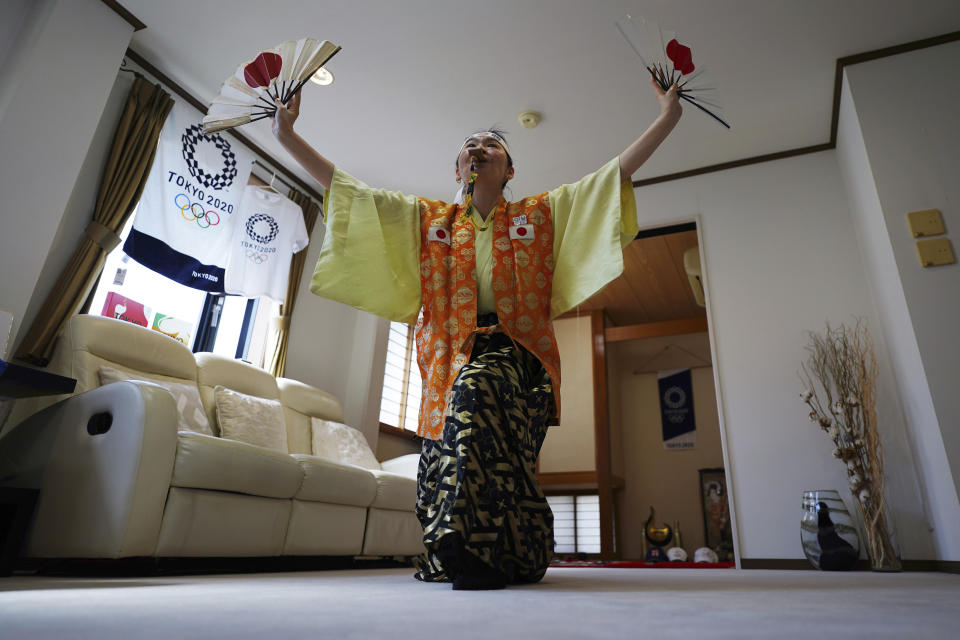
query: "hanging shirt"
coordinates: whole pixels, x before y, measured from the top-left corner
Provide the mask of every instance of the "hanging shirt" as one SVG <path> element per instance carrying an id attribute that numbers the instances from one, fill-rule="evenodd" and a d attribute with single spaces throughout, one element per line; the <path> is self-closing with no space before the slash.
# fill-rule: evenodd
<path id="1" fill-rule="evenodd" d="M 267 296 L 280 303 L 284 303 L 289 279 L 289 271 L 292 255 L 304 249 L 308 243 L 308 236 L 300 207 L 284 196 L 249 184 L 245 189 L 237 212 L 226 270 L 225 292 L 250 297 Z"/>
<path id="2" fill-rule="evenodd" d="M 250 174 L 254 156 L 225 133 L 203 135 L 200 121 L 203 115 L 187 104 L 175 99 L 174 106 L 162 129 L 155 159 L 141 195 L 132 229 L 123 247 L 126 254 L 148 268 L 188 287 L 214 293 L 224 293 L 224 272 L 233 231 L 234 218 Z"/>

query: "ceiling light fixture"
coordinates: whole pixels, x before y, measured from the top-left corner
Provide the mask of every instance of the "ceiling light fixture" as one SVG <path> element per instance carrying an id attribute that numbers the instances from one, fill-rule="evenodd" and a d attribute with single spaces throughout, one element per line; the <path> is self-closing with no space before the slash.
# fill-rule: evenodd
<path id="1" fill-rule="evenodd" d="M 536 111 L 527 110 L 519 114 L 518 120 L 521 125 L 526 128 L 535 128 L 540 122 L 542 118 L 542 114 Z"/>
<path id="2" fill-rule="evenodd" d="M 334 80 L 333 74 L 329 71 L 322 67 L 309 79 L 315 83 L 322 86 L 326 86 L 332 84 Z"/>

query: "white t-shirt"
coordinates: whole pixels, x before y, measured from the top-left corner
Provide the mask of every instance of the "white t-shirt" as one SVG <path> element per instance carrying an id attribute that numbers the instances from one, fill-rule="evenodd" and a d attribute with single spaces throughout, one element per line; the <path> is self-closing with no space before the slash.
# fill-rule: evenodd
<path id="1" fill-rule="evenodd" d="M 249 184 L 245 189 L 237 212 L 225 277 L 225 293 L 238 294 L 248 297 L 266 296 L 282 303 L 286 294 L 289 278 L 289 268 L 292 255 L 306 247 L 309 241 L 300 207 L 284 196 Z"/>

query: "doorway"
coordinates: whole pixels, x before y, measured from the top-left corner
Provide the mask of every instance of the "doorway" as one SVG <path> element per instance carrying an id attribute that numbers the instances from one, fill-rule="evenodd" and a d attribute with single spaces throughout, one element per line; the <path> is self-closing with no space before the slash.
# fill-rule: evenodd
<path id="1" fill-rule="evenodd" d="M 595 437 L 583 436 L 595 450 L 594 483 L 551 487 L 552 492 L 589 488 L 600 496 L 600 525 L 606 532 L 601 559 L 643 560 L 652 545 L 646 533 L 648 526 L 662 534 L 669 528 L 671 540 L 659 543 L 664 551 L 675 546 L 683 548 L 691 562 L 697 549 L 706 546 L 716 551 L 719 560 L 734 561 L 734 548 L 721 433 L 706 304 L 702 291 L 703 278 L 697 276 L 701 253 L 696 221 L 642 231 L 624 250 L 625 272 L 573 312 L 582 323 L 585 315 L 593 316 L 591 341 L 594 376 L 605 378 L 602 388 L 594 390 L 593 401 L 606 407 L 606 416 L 598 410 L 593 426 Z M 689 380 L 685 391 L 694 429 L 678 442 L 665 433 L 659 380 L 667 373 L 678 372 Z M 553 473 L 554 480 L 574 481 L 573 474 Z M 547 450 L 552 462 L 562 452 Z M 566 407 L 567 387 L 562 388 Z M 590 481 L 585 472 L 581 481 Z"/>

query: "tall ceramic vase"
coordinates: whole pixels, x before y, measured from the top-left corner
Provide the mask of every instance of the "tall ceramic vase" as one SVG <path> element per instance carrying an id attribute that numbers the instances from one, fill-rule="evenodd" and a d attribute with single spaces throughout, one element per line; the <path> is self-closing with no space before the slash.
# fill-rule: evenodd
<path id="1" fill-rule="evenodd" d="M 828 571 L 841 571 L 853 569 L 859 557 L 860 543 L 856 522 L 836 490 L 814 490 L 802 492 L 801 531 L 801 540 L 804 553 L 810 563 L 817 569 Z"/>

